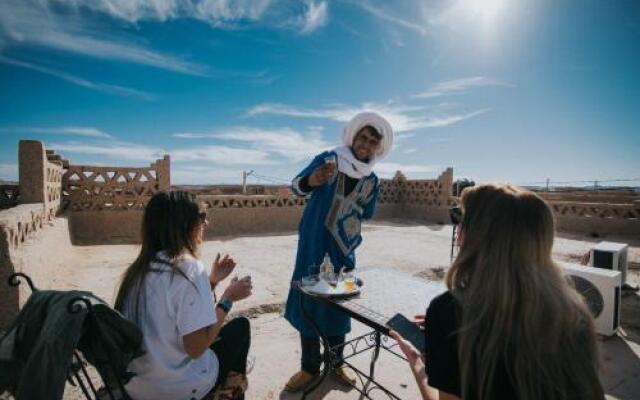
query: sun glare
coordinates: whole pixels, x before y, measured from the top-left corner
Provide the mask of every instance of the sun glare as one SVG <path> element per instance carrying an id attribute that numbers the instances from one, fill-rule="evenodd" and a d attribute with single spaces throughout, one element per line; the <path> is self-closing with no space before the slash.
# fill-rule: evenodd
<path id="1" fill-rule="evenodd" d="M 506 0 L 464 0 L 464 7 L 475 17 L 479 17 L 485 21 L 490 21 L 495 19 L 500 13 L 504 8 Z"/>

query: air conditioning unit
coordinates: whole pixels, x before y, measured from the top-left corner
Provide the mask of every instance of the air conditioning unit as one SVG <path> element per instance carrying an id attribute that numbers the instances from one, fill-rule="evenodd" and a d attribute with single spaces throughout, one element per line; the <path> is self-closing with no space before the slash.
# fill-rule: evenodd
<path id="1" fill-rule="evenodd" d="M 627 269 L 628 265 L 628 245 L 624 243 L 619 243 L 602 241 L 590 250 L 590 260 L 589 265 L 593 267 L 613 270 L 621 272 L 622 276 L 622 285 L 626 282 Z"/>
<path id="2" fill-rule="evenodd" d="M 569 263 L 558 263 L 562 266 L 566 276 L 570 278 L 575 288 L 584 298 L 594 318 L 595 324 L 596 332 L 602 335 L 611 336 L 615 334 L 620 324 L 621 292 L 621 272 Z"/>

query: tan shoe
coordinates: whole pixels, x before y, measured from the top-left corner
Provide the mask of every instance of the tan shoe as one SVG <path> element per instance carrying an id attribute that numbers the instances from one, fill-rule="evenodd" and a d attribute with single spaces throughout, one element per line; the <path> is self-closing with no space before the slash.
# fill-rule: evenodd
<path id="1" fill-rule="evenodd" d="M 356 382 L 356 378 L 353 372 L 348 368 L 344 366 L 341 366 L 333 371 L 335 376 L 341 383 L 353 386 L 355 386 Z"/>
<path id="2" fill-rule="evenodd" d="M 317 375 L 312 374 L 307 372 L 302 369 L 295 374 L 291 377 L 285 386 L 285 390 L 291 392 L 297 392 L 307 387 L 314 379 Z"/>

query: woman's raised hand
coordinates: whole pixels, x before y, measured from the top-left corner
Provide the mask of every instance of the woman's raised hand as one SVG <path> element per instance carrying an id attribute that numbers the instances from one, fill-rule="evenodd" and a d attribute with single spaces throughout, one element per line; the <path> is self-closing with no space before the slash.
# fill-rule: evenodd
<path id="1" fill-rule="evenodd" d="M 232 301 L 237 301 L 242 300 L 248 297 L 252 294 L 252 282 L 250 276 L 246 276 L 241 279 L 234 277 L 225 291 L 222 296 L 222 298 L 226 298 Z"/>
<path id="2" fill-rule="evenodd" d="M 229 276 L 236 266 L 235 262 L 227 253 L 221 261 L 220 257 L 220 253 L 218 253 L 216 258 L 212 265 L 211 272 L 209 277 L 212 287 L 216 285 L 223 280 Z"/>

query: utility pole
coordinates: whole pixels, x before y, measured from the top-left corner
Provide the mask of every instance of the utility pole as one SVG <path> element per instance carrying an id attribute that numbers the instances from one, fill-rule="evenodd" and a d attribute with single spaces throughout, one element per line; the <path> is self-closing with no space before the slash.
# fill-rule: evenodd
<path id="1" fill-rule="evenodd" d="M 546 180 L 546 192 L 550 191 L 549 190 L 550 179 L 548 177 Z"/>
<path id="2" fill-rule="evenodd" d="M 242 192 L 244 194 L 246 194 L 247 190 L 247 186 L 246 181 L 248 176 L 252 174 L 255 171 L 253 170 L 252 170 L 248 172 L 247 171 L 243 171 L 243 175 Z"/>

